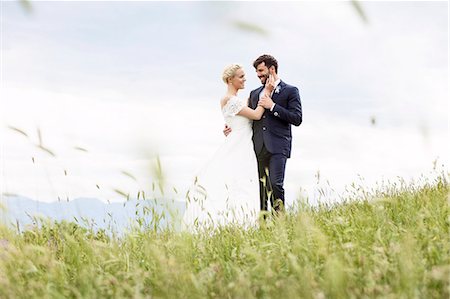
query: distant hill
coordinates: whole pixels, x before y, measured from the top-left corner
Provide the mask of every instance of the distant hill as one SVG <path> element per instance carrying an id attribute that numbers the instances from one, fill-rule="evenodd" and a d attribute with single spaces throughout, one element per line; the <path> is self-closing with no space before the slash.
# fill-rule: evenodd
<path id="1" fill-rule="evenodd" d="M 95 198 L 77 198 L 71 201 L 51 202 L 42 202 L 21 196 L 7 196 L 1 204 L 5 206 L 5 210 L 0 209 L 0 221 L 4 223 L 16 226 L 18 222 L 21 229 L 33 223 L 33 217 L 47 217 L 53 220 L 59 221 L 64 220 L 77 222 L 86 226 L 93 223 L 94 229 L 111 228 L 121 232 L 137 219 L 139 214 L 148 224 L 152 219 L 152 211 L 156 211 L 157 216 L 164 213 L 164 217 L 158 223 L 162 227 L 170 223 L 174 218 L 178 219 L 182 217 L 185 207 L 185 203 L 180 201 L 154 200 L 142 200 L 132 199 L 125 202 L 105 203 Z M 144 210 L 147 212 L 144 217 Z"/>

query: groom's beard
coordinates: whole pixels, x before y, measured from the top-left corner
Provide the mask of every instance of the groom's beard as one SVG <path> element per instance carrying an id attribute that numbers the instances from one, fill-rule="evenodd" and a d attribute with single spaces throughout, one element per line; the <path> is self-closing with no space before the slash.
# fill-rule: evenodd
<path id="1" fill-rule="evenodd" d="M 267 81 L 268 77 L 269 76 L 264 76 L 259 79 L 261 80 L 261 82 L 261 83 L 264 87 Z M 264 80 L 262 80 L 261 79 L 264 78 Z"/>

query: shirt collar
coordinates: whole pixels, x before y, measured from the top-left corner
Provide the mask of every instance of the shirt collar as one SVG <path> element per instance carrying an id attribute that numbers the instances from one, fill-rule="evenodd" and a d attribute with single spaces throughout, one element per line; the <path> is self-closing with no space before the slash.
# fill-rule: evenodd
<path id="1" fill-rule="evenodd" d="M 274 83 L 275 88 L 280 84 L 281 80 L 279 77 Z"/>
<path id="2" fill-rule="evenodd" d="M 280 84 L 281 80 L 279 77 L 274 83 L 274 90 L 272 91 L 272 95 L 273 93 L 279 84 Z M 263 85 L 260 93 L 262 93 L 264 90 L 264 85 Z"/>

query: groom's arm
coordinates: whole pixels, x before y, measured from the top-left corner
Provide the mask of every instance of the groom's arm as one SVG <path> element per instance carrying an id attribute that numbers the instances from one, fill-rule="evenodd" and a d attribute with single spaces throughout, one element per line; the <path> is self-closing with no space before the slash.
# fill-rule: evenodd
<path id="1" fill-rule="evenodd" d="M 280 105 L 273 102 L 271 98 L 265 98 L 259 100 L 258 105 L 262 106 L 267 109 L 276 117 L 280 118 L 280 119 L 296 126 L 299 126 L 302 122 L 302 109 L 301 105 L 300 96 L 297 87 L 292 87 L 288 96 L 287 104 L 286 108 Z"/>
<path id="2" fill-rule="evenodd" d="M 298 89 L 299 88 L 293 87 L 289 96 L 288 102 L 286 108 L 276 103 L 270 111 L 273 115 L 293 125 L 298 126 L 302 123 L 302 110 L 300 97 Z"/>
<path id="3" fill-rule="evenodd" d="M 254 91 L 251 91 L 249 96 L 247 105 L 248 107 L 253 109 L 252 106 L 252 95 Z"/>

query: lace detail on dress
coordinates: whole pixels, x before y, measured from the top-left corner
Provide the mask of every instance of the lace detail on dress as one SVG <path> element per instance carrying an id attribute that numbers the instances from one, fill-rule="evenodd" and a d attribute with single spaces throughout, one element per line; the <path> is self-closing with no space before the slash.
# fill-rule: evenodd
<path id="1" fill-rule="evenodd" d="M 244 101 L 234 96 L 235 97 L 230 98 L 223 108 L 223 110 L 222 110 L 225 117 L 232 117 L 239 113 L 245 105 Z"/>

